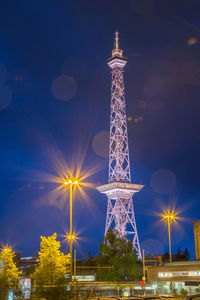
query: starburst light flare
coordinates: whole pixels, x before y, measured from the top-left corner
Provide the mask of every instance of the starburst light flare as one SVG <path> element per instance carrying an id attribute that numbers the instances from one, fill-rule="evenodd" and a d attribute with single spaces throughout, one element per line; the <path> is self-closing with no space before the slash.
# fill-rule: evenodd
<path id="1" fill-rule="evenodd" d="M 171 223 L 174 222 L 176 223 L 176 221 L 178 218 L 178 212 L 176 212 L 173 210 L 166 210 L 168 211 L 163 211 L 162 216 L 163 220 L 164 220 Z"/>
<path id="2" fill-rule="evenodd" d="M 170 260 L 170 264 L 172 261 L 171 244 L 171 224 L 177 220 L 178 219 L 177 215 L 178 213 L 173 210 L 169 210 L 171 209 L 163 211 L 162 216 L 162 221 L 163 219 L 166 223 L 167 221 L 168 229 L 169 245 L 169 250 Z"/>

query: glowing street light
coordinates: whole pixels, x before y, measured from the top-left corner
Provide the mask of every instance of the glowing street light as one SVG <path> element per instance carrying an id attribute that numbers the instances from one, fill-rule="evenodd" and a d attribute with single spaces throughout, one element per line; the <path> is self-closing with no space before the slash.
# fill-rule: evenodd
<path id="1" fill-rule="evenodd" d="M 7 252 L 11 252 L 12 250 L 12 248 L 11 247 L 6 245 L 7 246 L 3 246 L 2 251 Z"/>
<path id="2" fill-rule="evenodd" d="M 72 280 L 72 265 L 73 251 L 72 253 L 73 247 L 73 240 L 74 242 L 76 238 L 76 234 L 73 233 L 72 224 L 72 205 L 73 189 L 73 185 L 76 185 L 80 182 L 77 180 L 71 179 L 63 181 L 63 184 L 68 185 L 69 185 L 70 189 L 70 232 L 67 236 L 67 238 L 70 244 L 70 254 L 71 258 L 70 269 L 70 277 Z"/>
<path id="3" fill-rule="evenodd" d="M 167 222 L 168 226 L 168 230 L 169 242 L 169 250 L 170 258 L 170 262 L 172 262 L 171 246 L 171 227 L 170 229 L 171 223 L 172 223 L 176 221 L 177 217 L 176 218 L 177 214 L 178 213 L 176 213 L 172 210 L 173 211 L 167 210 L 169 211 L 164 211 L 164 213 L 162 215 L 162 219 Z"/>
<path id="4" fill-rule="evenodd" d="M 67 233 L 66 238 L 70 243 L 71 240 L 73 244 L 73 241 L 76 241 L 78 237 L 77 238 L 77 234 L 73 233 L 72 235 L 68 234 Z"/>

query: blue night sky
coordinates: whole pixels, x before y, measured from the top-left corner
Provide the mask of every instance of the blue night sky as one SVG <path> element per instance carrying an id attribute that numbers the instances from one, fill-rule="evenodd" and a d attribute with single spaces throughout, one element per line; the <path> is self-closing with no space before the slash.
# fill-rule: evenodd
<path id="1" fill-rule="evenodd" d="M 172 252 L 188 247 L 192 259 L 194 255 L 194 246 L 192 221 L 200 219 L 200 194 L 199 189 L 200 117 L 200 21 L 199 16 L 200 4 L 199 0 L 114 0 L 75 0 L 46 0 L 12 1 L 8 0 L 0 2 L 0 169 L 0 244 L 8 243 L 24 256 L 34 255 L 39 249 L 40 235 L 58 233 L 59 239 L 69 225 L 69 198 L 65 199 L 55 191 L 58 184 L 51 177 L 61 175 L 66 166 L 77 167 L 82 161 L 82 170 L 84 174 L 92 169 L 96 172 L 85 180 L 95 185 L 107 183 L 108 177 L 108 140 L 110 100 L 111 74 L 106 61 L 111 55 L 115 29 L 119 30 L 120 46 L 128 60 L 124 75 L 125 79 L 129 142 L 132 178 L 133 182 L 146 185 L 142 191 L 134 196 L 135 213 L 140 243 L 142 247 L 157 254 L 168 250 L 167 228 L 158 215 L 164 208 L 173 207 L 180 211 L 180 219 L 177 225 L 172 225 Z M 77 192 L 74 198 L 74 226 L 80 234 L 77 250 L 79 257 L 86 257 L 89 249 L 95 256 L 104 233 L 107 200 L 105 196 L 90 188 L 85 188 L 86 197 Z"/>

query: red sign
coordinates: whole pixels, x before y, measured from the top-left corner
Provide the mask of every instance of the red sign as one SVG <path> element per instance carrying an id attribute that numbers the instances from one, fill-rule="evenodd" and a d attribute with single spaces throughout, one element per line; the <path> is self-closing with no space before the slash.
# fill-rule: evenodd
<path id="1" fill-rule="evenodd" d="M 144 281 L 140 281 L 140 283 L 143 287 L 145 285 Z"/>

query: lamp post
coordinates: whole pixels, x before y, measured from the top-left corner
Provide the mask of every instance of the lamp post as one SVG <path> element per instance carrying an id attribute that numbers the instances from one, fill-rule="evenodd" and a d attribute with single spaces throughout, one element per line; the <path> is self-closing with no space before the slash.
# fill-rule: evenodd
<path id="1" fill-rule="evenodd" d="M 67 236 L 68 241 L 69 239 L 70 247 L 70 254 L 71 258 L 70 269 L 70 278 L 72 281 L 72 265 L 73 251 L 72 253 L 73 247 L 73 242 L 76 238 L 76 236 L 77 235 L 73 234 L 72 223 L 72 208 L 73 192 L 73 185 L 76 185 L 80 182 L 77 180 L 70 179 L 65 181 L 64 182 L 65 185 L 69 185 L 70 189 L 70 232 Z"/>
<path id="2" fill-rule="evenodd" d="M 145 268 L 145 257 L 144 248 L 143 251 L 143 275 L 142 280 L 144 283 L 143 288 L 144 286 L 144 294 L 146 297 L 145 283 L 146 283 Z"/>
<path id="3" fill-rule="evenodd" d="M 170 211 L 170 210 L 168 211 L 163 213 L 162 217 L 164 221 L 165 220 L 167 222 L 168 226 L 168 230 L 169 244 L 169 248 L 170 262 L 172 262 L 171 246 L 171 223 L 175 221 L 176 217 L 176 213 L 174 211 Z"/>

